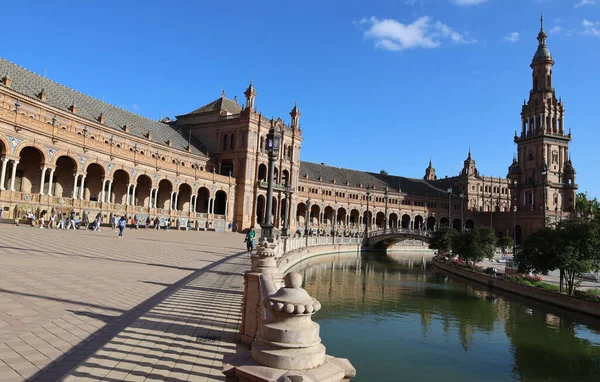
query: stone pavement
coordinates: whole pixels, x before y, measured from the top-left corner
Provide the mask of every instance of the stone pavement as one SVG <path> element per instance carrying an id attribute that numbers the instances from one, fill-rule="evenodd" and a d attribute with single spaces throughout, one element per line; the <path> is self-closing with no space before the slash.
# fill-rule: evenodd
<path id="1" fill-rule="evenodd" d="M 117 239 L 115 233 L 105 228 L 101 232 L 42 230 L 38 228 L 0 225 L 0 381 L 38 380 L 43 381 L 135 381 L 150 380 L 191 381 L 224 380 L 221 370 L 222 356 L 237 351 L 235 340 L 241 318 L 240 307 L 243 291 L 243 271 L 249 269 L 250 262 L 244 253 L 243 235 L 208 232 L 126 230 L 124 239 Z"/>

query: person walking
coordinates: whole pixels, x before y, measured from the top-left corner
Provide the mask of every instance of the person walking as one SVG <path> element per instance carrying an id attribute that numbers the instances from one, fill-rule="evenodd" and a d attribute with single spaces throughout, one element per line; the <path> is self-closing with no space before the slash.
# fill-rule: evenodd
<path id="1" fill-rule="evenodd" d="M 159 230 L 160 225 L 160 221 L 158 217 L 159 216 L 155 217 L 154 222 L 154 230 Z"/>
<path id="2" fill-rule="evenodd" d="M 113 231 L 115 232 L 117 231 L 117 227 L 119 220 L 116 214 L 112 216 L 111 226 Z"/>
<path id="3" fill-rule="evenodd" d="M 125 216 L 121 216 L 120 220 L 118 221 L 119 233 L 118 238 L 122 238 L 123 236 L 123 232 L 125 228 L 126 223 L 126 219 Z"/>
<path id="4" fill-rule="evenodd" d="M 255 229 L 254 231 L 254 226 L 252 225 L 246 235 L 245 238 L 246 245 L 248 253 L 248 257 L 251 257 L 252 253 L 254 249 L 254 242 L 256 234 Z"/>
<path id="5" fill-rule="evenodd" d="M 68 224 L 66 229 L 69 230 L 72 226 L 73 230 L 76 230 L 75 221 L 75 214 L 73 210 L 72 210 L 69 216 Z"/>
<path id="6" fill-rule="evenodd" d="M 145 229 L 148 230 L 149 227 L 151 222 L 150 216 L 148 214 L 145 225 Z"/>

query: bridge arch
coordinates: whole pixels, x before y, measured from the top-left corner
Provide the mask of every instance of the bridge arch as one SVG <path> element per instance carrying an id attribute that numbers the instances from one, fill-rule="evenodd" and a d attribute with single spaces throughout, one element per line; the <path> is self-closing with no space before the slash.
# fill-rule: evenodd
<path id="1" fill-rule="evenodd" d="M 395 229 L 391 230 L 387 230 L 384 234 L 384 230 L 376 230 L 369 232 L 368 236 L 362 246 L 368 249 L 386 250 L 397 243 L 406 240 L 418 240 L 428 243 L 432 232 L 424 230 L 414 229 Z"/>

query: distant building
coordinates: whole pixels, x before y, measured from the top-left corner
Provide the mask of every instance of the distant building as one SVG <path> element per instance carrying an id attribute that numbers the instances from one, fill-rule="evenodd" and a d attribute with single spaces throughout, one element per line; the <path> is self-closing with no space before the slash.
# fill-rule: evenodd
<path id="1" fill-rule="evenodd" d="M 546 34 L 542 28 L 538 36 L 539 45 L 532 62 L 533 81 L 529 99 L 521 108 L 522 126 L 514 135 L 517 151 L 506 177 L 480 176 L 470 150 L 458 176 L 438 178 L 430 161 L 422 179 L 365 172 L 300 161 L 303 141 L 299 107 L 293 106 L 288 124 L 280 118 L 267 118 L 255 108 L 257 91 L 251 82 L 246 90 L 244 104 L 227 98 L 224 93 L 217 99 L 173 120 L 167 117 L 154 121 L 93 98 L 43 77 L 0 58 L 1 83 L 0 88 L 0 198 L 5 217 L 16 218 L 31 212 L 47 210 L 127 215 L 145 220 L 146 216 L 179 219 L 200 228 L 224 229 L 230 221 L 241 229 L 260 224 L 265 218 L 268 158 L 264 139 L 272 126 L 282 132 L 282 145 L 275 167 L 275 188 L 272 212 L 276 226 L 281 226 L 287 209 L 292 231 L 306 227 L 323 230 L 325 234 L 363 231 L 366 220 L 367 189 L 371 196 L 369 203 L 371 226 L 436 230 L 441 225 L 450 225 L 469 229 L 479 225 L 493 225 L 498 235 L 515 234 L 518 240 L 552 221 L 568 217 L 575 209 L 575 171 L 567 150 L 572 134 L 565 131 L 563 102 L 556 98 L 552 82 L 553 60 L 546 46 Z M 285 198 L 284 189 L 289 182 L 292 191 L 289 204 Z"/>

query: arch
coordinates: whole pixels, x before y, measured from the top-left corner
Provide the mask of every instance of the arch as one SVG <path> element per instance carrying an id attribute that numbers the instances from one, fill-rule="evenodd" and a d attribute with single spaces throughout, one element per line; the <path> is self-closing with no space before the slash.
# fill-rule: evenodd
<path id="1" fill-rule="evenodd" d="M 323 224 L 327 225 L 328 226 L 332 224 L 333 222 L 333 216 L 334 212 L 333 207 L 329 206 L 326 206 L 324 210 L 323 220 Z"/>
<path id="2" fill-rule="evenodd" d="M 460 232 L 462 231 L 461 228 L 461 220 L 457 218 L 456 218 L 454 219 L 453 220 L 452 225 L 454 229 Z"/>
<path id="3" fill-rule="evenodd" d="M 8 151 L 10 146 L 10 145 L 8 141 L 3 134 L 0 134 L 0 155 L 3 156 L 10 153 Z"/>
<path id="4" fill-rule="evenodd" d="M 14 183 L 16 191 L 31 193 L 40 193 L 42 187 L 41 182 L 42 166 L 45 166 L 45 157 L 44 153 L 40 151 L 38 147 L 27 145 L 29 146 L 22 147 L 19 153 L 19 162 L 17 166 L 15 181 Z"/>
<path id="5" fill-rule="evenodd" d="M 429 216 L 427 219 L 427 230 L 432 231 L 436 230 L 435 229 L 436 222 L 436 218 L 432 216 Z"/>
<path id="6" fill-rule="evenodd" d="M 446 217 L 442 217 L 440 220 L 440 227 L 448 227 L 449 225 L 449 219 Z"/>
<path id="7" fill-rule="evenodd" d="M 74 179 L 73 175 L 78 172 L 77 162 L 69 155 L 62 155 L 60 156 L 55 156 L 55 170 L 52 188 L 52 195 L 59 197 L 72 197 L 74 188 Z"/>
<path id="8" fill-rule="evenodd" d="M 59 158 L 63 157 L 67 157 L 71 159 L 74 165 L 74 171 L 79 172 L 80 170 L 79 158 L 75 155 L 72 153 L 64 151 L 61 150 L 56 153 L 53 158 L 51 162 L 51 164 L 57 165 Z"/>
<path id="9" fill-rule="evenodd" d="M 471 219 L 467 219 L 465 223 L 465 229 L 468 230 L 473 230 L 475 228 L 475 224 L 473 220 Z"/>
<path id="10" fill-rule="evenodd" d="M 261 194 L 257 196 L 256 209 L 256 223 L 261 224 L 263 224 L 264 220 L 265 213 L 266 199 L 264 195 Z"/>
<path id="11" fill-rule="evenodd" d="M 279 216 L 282 227 L 283 226 L 285 222 L 285 216 L 288 203 L 287 204 L 287 199 L 283 198 L 281 200 L 280 216 Z"/>
<path id="12" fill-rule="evenodd" d="M 227 194 L 224 190 L 220 190 L 216 192 L 215 196 L 213 212 L 215 214 L 222 215 L 226 215 L 227 203 Z"/>
<path id="13" fill-rule="evenodd" d="M 156 204 L 157 208 L 170 210 L 171 193 L 173 190 L 173 184 L 170 179 L 164 178 L 158 181 L 158 188 L 156 196 Z"/>
<path id="14" fill-rule="evenodd" d="M 352 209 L 350 213 L 350 223 L 351 225 L 355 225 L 359 224 L 360 212 L 356 209 Z"/>
<path id="15" fill-rule="evenodd" d="M 403 214 L 401 220 L 401 228 L 406 229 L 410 228 L 410 223 L 411 219 L 409 215 L 407 214 Z"/>
<path id="16" fill-rule="evenodd" d="M 278 202 L 277 198 L 274 196 L 272 197 L 271 214 L 271 223 L 275 226 L 277 221 L 276 218 L 277 218 Z"/>
<path id="17" fill-rule="evenodd" d="M 91 200 L 96 201 L 100 200 L 102 191 L 103 180 L 106 173 L 104 167 L 96 163 L 92 163 L 86 167 L 86 177 L 84 183 L 84 200 Z"/>
<path id="18" fill-rule="evenodd" d="M 208 213 L 208 205 L 210 197 L 210 192 L 208 188 L 206 187 L 200 187 L 197 191 L 195 205 L 196 203 L 196 212 L 201 213 Z"/>
<path id="19" fill-rule="evenodd" d="M 389 216 L 389 224 L 388 224 L 390 228 L 397 228 L 398 226 L 398 215 L 395 213 L 391 213 Z"/>
<path id="20" fill-rule="evenodd" d="M 339 225 L 346 226 L 346 222 L 347 212 L 345 208 L 339 208 L 337 211 L 336 217 L 336 221 L 337 225 Z"/>
<path id="21" fill-rule="evenodd" d="M 522 245 L 522 229 L 521 225 L 516 225 L 515 228 L 515 244 L 518 245 Z"/>
<path id="22" fill-rule="evenodd" d="M 263 163 L 261 163 L 258 168 L 258 180 L 261 181 L 266 181 L 267 177 L 267 166 Z"/>
<path id="23" fill-rule="evenodd" d="M 27 141 L 24 141 L 20 143 L 19 143 L 16 148 L 15 146 L 14 155 L 17 156 L 21 157 L 21 154 L 23 150 L 27 148 L 31 148 L 38 151 L 39 154 L 41 158 L 41 164 L 44 164 L 48 162 L 47 153 L 45 148 L 39 144 Z"/>
<path id="24" fill-rule="evenodd" d="M 282 184 L 287 186 L 290 180 L 289 171 L 286 169 L 285 168 L 282 172 Z"/>
<path id="25" fill-rule="evenodd" d="M 370 210 L 366 211 L 366 209 L 363 213 L 363 225 L 370 228 L 371 226 L 372 228 L 372 222 L 373 212 Z"/>
<path id="26" fill-rule="evenodd" d="M 190 207 L 190 198 L 192 194 L 192 186 L 187 183 L 181 183 L 179 186 L 177 193 L 178 193 L 177 198 L 177 203 L 176 210 L 181 211 L 189 211 Z"/>
<path id="27" fill-rule="evenodd" d="M 297 224 L 301 225 L 305 225 L 306 223 L 306 204 L 302 202 L 301 202 L 297 204 L 296 213 L 296 220 Z"/>
<path id="28" fill-rule="evenodd" d="M 385 214 L 382 212 L 377 212 L 376 215 L 375 224 L 377 228 L 383 228 L 385 223 Z"/>
<path id="29" fill-rule="evenodd" d="M 152 187 L 152 180 L 149 176 L 145 174 L 140 174 L 135 181 L 136 186 L 133 204 L 136 206 L 149 206 L 150 198 L 150 191 Z"/>
<path id="30" fill-rule="evenodd" d="M 101 167 L 103 176 L 108 176 L 109 171 L 105 164 L 101 162 L 97 161 L 91 161 L 89 160 L 85 162 L 85 163 L 82 171 L 87 173 L 90 166 L 95 165 Z M 70 156 L 75 161 L 77 161 L 77 159 Z"/>
<path id="31" fill-rule="evenodd" d="M 413 227 L 415 229 L 419 229 L 423 230 L 426 229 L 424 222 L 424 218 L 420 215 L 417 215 L 416 217 L 415 215 Z"/>
<path id="32" fill-rule="evenodd" d="M 315 204 L 313 205 L 311 205 L 309 217 L 309 224 L 318 224 L 319 222 L 320 211 L 321 209 L 319 205 Z"/>
<path id="33" fill-rule="evenodd" d="M 123 169 L 117 169 L 114 173 L 113 178 L 113 182 L 111 190 L 110 200 L 114 203 L 122 204 L 126 204 L 127 200 L 127 192 L 131 177 L 130 176 L 129 172 Z"/>
<path id="34" fill-rule="evenodd" d="M 273 181 L 276 183 L 280 183 L 279 180 L 279 170 L 277 166 L 274 166 L 274 170 Z"/>

